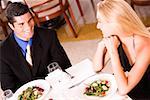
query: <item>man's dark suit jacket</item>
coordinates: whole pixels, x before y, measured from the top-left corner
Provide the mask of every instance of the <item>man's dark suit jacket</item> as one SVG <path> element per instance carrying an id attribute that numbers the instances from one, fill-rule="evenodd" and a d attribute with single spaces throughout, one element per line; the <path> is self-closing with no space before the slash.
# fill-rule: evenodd
<path id="1" fill-rule="evenodd" d="M 12 33 L 0 46 L 1 53 L 0 60 L 0 68 L 1 86 L 3 90 L 10 89 L 14 92 L 22 85 L 32 80 L 40 78 L 43 78 L 48 74 L 47 65 L 54 61 L 59 63 L 59 65 L 63 68 L 61 69 L 65 69 L 71 66 L 71 64 L 62 46 L 61 46 L 56 34 L 57 33 L 53 30 L 40 28 L 35 27 L 34 32 L 33 40 L 31 49 L 33 65 L 32 68 L 30 68 L 21 51 L 21 49 L 19 45 L 17 43 L 14 38 L 14 36 Z"/>

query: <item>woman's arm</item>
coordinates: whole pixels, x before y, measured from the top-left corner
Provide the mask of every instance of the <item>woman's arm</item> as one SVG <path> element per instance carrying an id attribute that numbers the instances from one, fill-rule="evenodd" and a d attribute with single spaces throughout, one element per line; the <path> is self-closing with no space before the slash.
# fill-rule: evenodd
<path id="1" fill-rule="evenodd" d="M 98 43 L 98 46 L 96 52 L 94 56 L 93 63 L 93 67 L 96 72 L 101 71 L 104 65 L 104 56 L 106 52 L 106 48 L 104 44 L 103 39 L 102 41 Z"/>
<path id="2" fill-rule="evenodd" d="M 108 38 L 105 40 L 105 44 L 110 56 L 112 65 L 112 69 L 116 79 L 119 91 L 120 94 L 123 95 L 127 94 L 130 91 L 136 86 L 143 76 L 149 64 L 150 60 L 149 51 L 150 47 L 145 45 L 144 48 L 143 48 L 139 51 L 138 52 L 136 57 L 136 61 L 134 65 L 128 74 L 128 76 L 126 76 L 123 70 L 123 67 L 121 65 L 118 53 L 117 46 L 118 48 L 117 43 L 118 45 L 117 41 L 116 43 L 117 39 L 116 37 L 110 37 L 112 38 Z"/>

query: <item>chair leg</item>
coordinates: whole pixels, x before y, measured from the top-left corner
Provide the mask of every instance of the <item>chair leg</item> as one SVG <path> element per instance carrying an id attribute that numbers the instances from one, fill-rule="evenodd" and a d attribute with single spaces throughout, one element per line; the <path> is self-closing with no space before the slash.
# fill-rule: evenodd
<path id="1" fill-rule="evenodd" d="M 3 31 L 6 38 L 8 36 L 7 27 L 6 26 L 2 26 Z"/>
<path id="2" fill-rule="evenodd" d="M 91 0 L 91 3 L 96 17 L 96 9 L 94 3 L 94 2 L 95 1 Z"/>
<path id="3" fill-rule="evenodd" d="M 64 17 L 71 30 L 72 31 L 75 38 L 77 38 L 77 35 L 71 23 L 70 22 L 68 17 L 66 13 L 64 11 Z"/>
<path id="4" fill-rule="evenodd" d="M 83 13 L 79 0 L 76 0 L 77 5 L 81 16 L 82 16 L 83 20 L 84 25 L 86 22 L 86 20 Z"/>
<path id="5" fill-rule="evenodd" d="M 78 23 L 77 22 L 75 18 L 72 10 L 70 6 L 70 4 L 68 8 L 69 12 L 69 13 L 74 24 Z"/>
<path id="6" fill-rule="evenodd" d="M 83 13 L 79 0 L 76 0 L 77 5 L 79 10 L 82 17 L 84 16 Z"/>
<path id="7" fill-rule="evenodd" d="M 135 10 L 134 7 L 134 2 L 131 0 L 131 6 L 133 10 Z"/>
<path id="8" fill-rule="evenodd" d="M 40 23 L 38 18 L 36 17 L 34 17 L 34 22 L 38 25 L 36 26 L 40 27 Z"/>
<path id="9" fill-rule="evenodd" d="M 40 22 L 38 16 L 34 11 L 32 8 L 30 8 L 34 21 L 37 25 L 39 28 L 40 26 Z M 23 1 L 27 4 L 25 0 Z"/>

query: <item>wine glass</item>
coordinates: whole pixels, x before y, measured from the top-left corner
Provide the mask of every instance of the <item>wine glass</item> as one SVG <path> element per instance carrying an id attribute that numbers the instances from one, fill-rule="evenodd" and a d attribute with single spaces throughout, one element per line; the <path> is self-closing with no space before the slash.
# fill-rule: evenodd
<path id="1" fill-rule="evenodd" d="M 47 67 L 49 73 L 47 77 L 45 78 L 52 86 L 53 87 L 58 87 L 64 85 L 68 83 L 72 77 L 70 74 L 63 70 L 61 68 L 57 62 L 54 62 L 50 63 Z"/>
<path id="2" fill-rule="evenodd" d="M 13 92 L 9 89 L 8 89 L 4 91 L 2 96 L 2 100 L 8 100 L 9 99 L 10 100 L 13 95 Z"/>
<path id="3" fill-rule="evenodd" d="M 49 73 L 53 72 L 55 70 L 59 70 L 64 72 L 68 75 L 70 75 L 68 76 L 72 79 L 75 77 L 73 76 L 69 73 L 66 71 L 61 69 L 61 68 L 57 62 L 53 62 L 51 63 L 47 66 L 48 70 Z"/>
<path id="4" fill-rule="evenodd" d="M 53 62 L 51 63 L 47 66 L 49 74 L 50 73 L 54 71 L 57 70 L 63 71 L 62 70 L 58 63 L 57 62 Z"/>

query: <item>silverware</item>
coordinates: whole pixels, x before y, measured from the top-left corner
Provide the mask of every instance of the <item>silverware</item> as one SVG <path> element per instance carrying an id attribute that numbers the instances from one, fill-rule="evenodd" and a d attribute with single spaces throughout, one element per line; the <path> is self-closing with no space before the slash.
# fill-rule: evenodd
<path id="1" fill-rule="evenodd" d="M 96 73 L 92 75 L 88 77 L 87 77 L 79 82 L 73 85 L 68 88 L 69 89 L 73 88 L 79 85 L 86 80 L 91 77 L 96 75 L 98 73 Z"/>
<path id="2" fill-rule="evenodd" d="M 68 76 L 72 79 L 75 77 L 73 76 L 65 70 L 62 69 L 57 62 L 53 62 L 51 63 L 47 66 L 47 68 L 49 73 L 54 71 L 54 70 L 58 69 L 64 72 L 68 75 L 70 75 Z"/>
<path id="3" fill-rule="evenodd" d="M 76 76 L 73 76 L 69 73 L 67 71 L 63 70 L 66 74 L 70 76 L 71 80 L 72 79 Z"/>
<path id="4" fill-rule="evenodd" d="M 77 83 L 73 85 L 68 88 L 69 89 L 73 88 L 79 85 L 87 79 L 99 73 L 104 73 L 101 71 L 99 72 L 98 72 L 88 77 Z M 109 58 L 104 65 L 105 67 L 106 65 L 111 59 Z"/>

